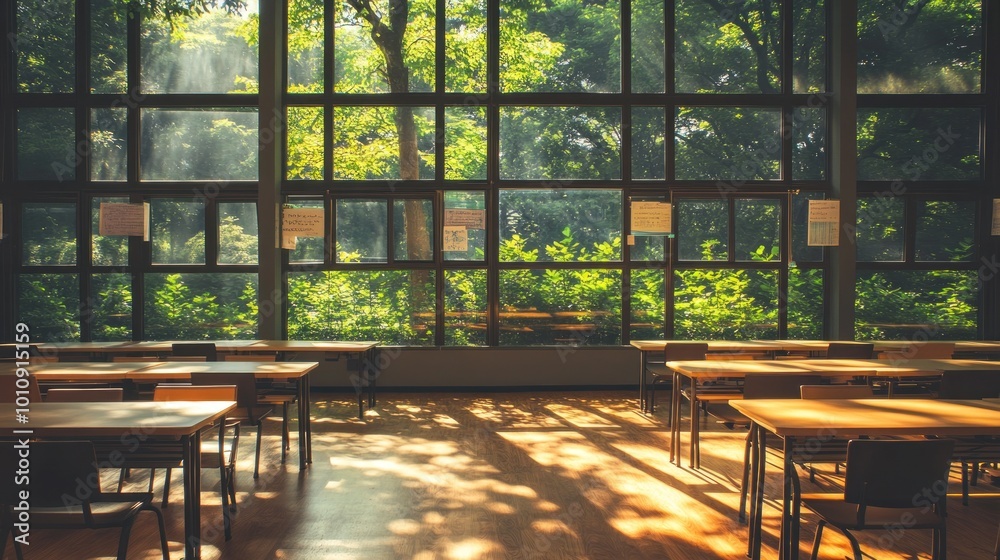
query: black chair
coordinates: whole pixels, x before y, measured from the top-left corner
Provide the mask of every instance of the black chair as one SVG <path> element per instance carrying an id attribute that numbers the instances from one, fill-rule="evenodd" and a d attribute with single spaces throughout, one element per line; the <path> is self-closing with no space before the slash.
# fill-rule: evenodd
<path id="1" fill-rule="evenodd" d="M 945 371 L 942 376 L 938 396 L 942 399 L 954 399 L 973 400 L 987 398 L 997 398 L 1000 394 L 1000 371 L 990 370 L 968 370 L 964 371 Z M 985 436 L 981 437 L 956 437 L 955 460 L 961 463 L 962 499 L 963 505 L 968 505 L 969 485 L 977 485 L 982 464 L 1000 460 L 1000 438 Z"/>
<path id="2" fill-rule="evenodd" d="M 827 351 L 826 358 L 833 359 L 872 359 L 874 352 L 874 343 L 846 342 L 830 342 Z"/>
<path id="3" fill-rule="evenodd" d="M 152 505 L 153 495 L 149 493 L 103 493 L 99 485 L 87 486 L 80 481 L 100 481 L 93 443 L 87 441 L 39 441 L 31 443 L 30 518 L 31 529 L 97 529 L 121 527 L 117 560 L 126 560 L 130 531 L 139 512 L 152 511 L 157 517 L 163 560 L 170 560 L 163 517 L 159 509 Z M 4 509 L 4 535 L 14 534 L 13 507 L 20 502 L 18 493 L 26 489 L 15 483 L 15 476 L 3 476 L 1 501 Z M 0 451 L 0 462 L 4 473 L 15 473 L 19 459 L 18 452 L 12 445 L 4 445 Z M 14 548 L 18 560 L 23 560 L 20 544 L 15 539 Z"/>
<path id="4" fill-rule="evenodd" d="M 26 398 L 32 403 L 37 403 L 42 402 L 41 392 L 36 378 L 32 375 L 23 378 L 19 378 L 14 375 L 5 375 L 0 377 L 0 402 L 7 403 L 16 403 L 19 398 Z"/>
<path id="5" fill-rule="evenodd" d="M 206 373 L 196 372 L 191 375 L 192 385 L 235 385 L 237 389 L 237 408 L 226 418 L 230 420 L 238 420 L 242 426 L 255 426 L 257 431 L 255 453 L 254 478 L 259 478 L 259 467 L 261 451 L 262 431 L 263 421 L 273 410 L 272 406 L 259 404 L 258 400 L 256 382 L 253 375 L 241 373 Z"/>
<path id="6" fill-rule="evenodd" d="M 204 357 L 205 361 L 218 361 L 217 349 L 215 343 L 191 342 L 193 343 L 176 343 L 172 344 L 172 356 L 197 357 Z"/>
<path id="7" fill-rule="evenodd" d="M 888 527 L 898 526 L 901 519 L 906 520 L 906 529 L 929 529 L 933 530 L 932 559 L 944 560 L 946 556 L 946 509 L 948 476 L 954 441 L 946 439 L 933 440 L 851 440 L 848 445 L 844 493 L 804 494 L 801 503 L 819 516 L 811 559 L 817 559 L 824 527 L 828 524 L 841 530 L 847 537 L 851 544 L 855 560 L 863 560 L 860 546 L 852 531 L 869 529 L 884 530 Z"/>
<path id="8" fill-rule="evenodd" d="M 668 386 L 672 389 L 673 372 L 665 366 L 665 362 L 691 360 L 705 360 L 708 349 L 707 343 L 691 342 L 666 342 L 664 349 L 664 362 L 648 363 L 645 370 L 650 374 L 650 380 L 646 388 L 647 400 L 646 405 L 648 413 L 653 413 L 655 406 L 655 390 L 657 386 Z M 670 400 L 668 400 L 668 419 L 670 416 Z"/>

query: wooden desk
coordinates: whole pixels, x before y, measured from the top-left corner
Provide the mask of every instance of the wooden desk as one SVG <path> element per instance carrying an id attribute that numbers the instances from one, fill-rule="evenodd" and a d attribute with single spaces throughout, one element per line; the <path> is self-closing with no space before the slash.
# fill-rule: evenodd
<path id="1" fill-rule="evenodd" d="M 222 420 L 237 403 L 229 401 L 176 402 L 147 402 L 120 402 L 109 408 L 107 403 L 32 403 L 27 413 L 28 423 L 17 423 L 15 416 L 15 404 L 0 404 L 0 437 L 7 439 L 34 438 L 68 438 L 119 441 L 126 445 L 139 439 L 180 441 L 182 450 L 184 497 L 184 529 L 185 559 L 200 559 L 200 446 L 200 430 Z M 102 466 L 114 466 L 110 456 L 98 459 Z"/>
<path id="2" fill-rule="evenodd" d="M 158 364 L 156 362 L 48 362 L 34 365 L 30 364 L 25 368 L 40 381 L 65 382 L 99 382 L 123 381 L 132 373 Z M 0 375 L 14 375 L 17 369 L 14 363 L 0 363 Z"/>
<path id="3" fill-rule="evenodd" d="M 167 353 L 172 352 L 173 344 L 178 344 L 195 342 L 202 343 L 214 343 L 218 352 L 236 352 L 261 341 L 257 340 L 211 340 L 201 341 L 169 340 L 167 341 L 152 341 L 134 342 L 121 347 L 117 347 L 113 350 L 120 352 L 128 352 Z"/>
<path id="4" fill-rule="evenodd" d="M 734 408 L 751 419 L 758 443 L 751 458 L 751 495 L 748 556 L 759 560 L 763 498 L 763 484 L 766 461 L 766 439 L 768 432 L 782 437 L 784 449 L 784 478 L 781 532 L 779 556 L 782 560 L 797 559 L 799 548 L 799 509 L 796 472 L 793 464 L 801 450 L 807 454 L 812 442 L 821 443 L 831 436 L 839 433 L 859 436 L 918 435 L 955 436 L 1000 435 L 1000 406 L 976 400 L 962 401 L 923 399 L 787 400 L 754 399 L 730 402 Z"/>

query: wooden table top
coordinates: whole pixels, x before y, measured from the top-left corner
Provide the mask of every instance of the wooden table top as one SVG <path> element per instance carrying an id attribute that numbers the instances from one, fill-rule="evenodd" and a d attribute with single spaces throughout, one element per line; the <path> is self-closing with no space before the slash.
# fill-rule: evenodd
<path id="1" fill-rule="evenodd" d="M 975 400 L 896 399 L 877 398 L 873 399 L 847 399 L 825 400 L 799 399 L 758 399 L 730 401 L 730 405 L 767 430 L 780 436 L 810 437 L 829 437 L 839 431 L 856 435 L 936 435 L 943 436 L 1000 435 L 1000 406 Z"/>
<path id="2" fill-rule="evenodd" d="M 114 403 L 114 407 L 106 403 L 32 403 L 27 414 L 29 422 L 20 424 L 15 417 L 15 404 L 0 404 L 0 431 L 30 429 L 35 437 L 125 437 L 139 429 L 144 436 L 155 436 L 176 437 L 191 434 L 214 423 L 235 407 L 236 403 L 231 401 L 177 401 L 173 402 L 128 401 Z"/>
<path id="3" fill-rule="evenodd" d="M 34 376 L 40 380 L 55 381 L 77 380 L 100 381 L 124 380 L 131 374 L 158 364 L 158 362 L 49 362 L 38 364 L 31 364 L 26 369 Z M 16 371 L 15 363 L 0 363 L 0 375 L 13 375 Z"/>
<path id="4" fill-rule="evenodd" d="M 210 340 L 200 341 L 182 340 L 152 341 L 134 342 L 122 347 L 116 347 L 114 351 L 133 352 L 171 352 L 173 344 L 196 343 L 214 343 L 218 351 L 224 352 L 241 350 L 261 341 L 256 339 L 254 340 Z"/>
<path id="5" fill-rule="evenodd" d="M 319 366 L 318 362 L 268 362 L 234 361 L 232 362 L 163 362 L 152 364 L 147 364 L 146 368 L 130 372 L 127 378 L 134 379 L 150 378 L 161 379 L 188 379 L 191 373 L 228 373 L 251 374 L 259 378 L 287 378 L 302 377 Z"/>
<path id="6" fill-rule="evenodd" d="M 341 352 L 364 352 L 370 350 L 380 343 L 373 341 L 313 341 L 291 340 L 261 340 L 240 349 L 242 351 L 278 351 L 283 352 L 306 351 Z"/>
<path id="7" fill-rule="evenodd" d="M 637 348 L 642 351 L 662 351 L 666 343 L 671 342 L 703 342 L 708 344 L 708 351 L 713 352 L 758 352 L 786 350 L 782 342 L 761 340 L 743 341 L 709 340 L 695 341 L 682 340 L 675 341 L 653 340 L 635 340 L 630 342 L 631 346 Z"/>
<path id="8" fill-rule="evenodd" d="M 889 377 L 902 376 L 933 376 L 940 375 L 945 371 L 1000 370 L 1000 362 L 977 360 L 912 359 L 908 360 L 818 359 L 803 359 L 801 360 L 742 360 L 720 361 L 716 360 L 676 361 L 667 362 L 666 366 L 688 377 L 739 377 L 751 373 L 774 374 L 802 374 L 815 373 L 823 375 L 842 373 L 848 375 Z"/>

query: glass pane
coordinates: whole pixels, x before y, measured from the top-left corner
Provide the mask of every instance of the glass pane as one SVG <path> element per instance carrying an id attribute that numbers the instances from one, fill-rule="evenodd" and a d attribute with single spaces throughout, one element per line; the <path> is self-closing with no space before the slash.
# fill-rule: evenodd
<path id="1" fill-rule="evenodd" d="M 664 16 L 665 2 L 653 0 L 632 0 L 631 5 L 631 49 L 631 91 L 637 93 L 665 93 L 665 21 Z"/>
<path id="2" fill-rule="evenodd" d="M 980 141 L 981 113 L 979 109 L 898 108 L 894 109 L 859 109 L 857 134 L 858 152 L 858 180 L 941 180 L 945 181 L 964 180 L 977 180 L 981 178 Z"/>
<path id="3" fill-rule="evenodd" d="M 336 262 L 360 263 L 383 263 L 388 261 L 387 212 L 387 200 L 337 200 L 336 205 L 336 249 L 335 258 Z"/>
<path id="4" fill-rule="evenodd" d="M 445 0 L 446 15 L 445 22 L 445 90 L 451 92 L 485 92 L 487 88 L 487 67 L 486 58 L 488 33 L 487 27 L 486 4 L 485 0 Z"/>
<path id="5" fill-rule="evenodd" d="M 858 93 L 980 93 L 983 53 L 983 29 L 982 2 L 977 1 L 875 0 L 858 0 Z"/>
<path id="6" fill-rule="evenodd" d="M 621 236 L 623 216 L 621 191 L 616 189 L 596 190 L 567 189 L 551 190 L 520 190 L 506 189 L 500 191 L 500 238 L 499 261 L 504 262 L 609 262 L 621 260 Z"/>
<path id="7" fill-rule="evenodd" d="M 127 26 L 128 16 L 126 6 L 115 0 L 92 0 L 90 20 L 91 35 L 90 84 L 92 93 L 123 93 L 127 91 Z"/>
<path id="8" fill-rule="evenodd" d="M 413 180 L 434 178 L 435 120 L 433 108 L 411 107 L 350 107 L 336 106 L 334 110 L 333 151 L 335 179 L 371 180 Z M 415 151 L 412 143 L 399 141 L 398 124 L 407 123 L 406 128 L 415 127 Z"/>
<path id="9" fill-rule="evenodd" d="M 976 203 L 972 201 L 916 201 L 916 224 L 915 257 L 917 261 L 973 261 L 976 214 Z"/>
<path id="10" fill-rule="evenodd" d="M 479 106 L 445 107 L 445 179 L 485 180 L 487 175 L 487 120 L 485 107 Z"/>
<path id="11" fill-rule="evenodd" d="M 213 7 L 194 17 L 181 17 L 171 25 L 161 16 L 143 19 L 141 37 L 141 88 L 144 93 L 258 93 L 258 41 L 257 2 L 247 2 L 239 14 L 231 14 L 225 9 Z"/>
<path id="12" fill-rule="evenodd" d="M 700 200 L 693 199 L 678 201 L 675 215 L 678 221 L 676 228 L 678 256 L 679 260 L 711 261 L 728 259 L 729 219 L 729 209 L 727 200 Z"/>
<path id="13" fill-rule="evenodd" d="M 256 110 L 146 109 L 141 111 L 142 143 L 141 154 L 141 180 L 256 180 L 258 176 L 258 116 Z"/>
<path id="14" fill-rule="evenodd" d="M 88 306 L 85 310 L 84 319 L 89 320 L 93 341 L 127 341 L 132 339 L 132 275 L 125 273 L 113 273 L 111 274 L 92 274 Z"/>
<path id="15" fill-rule="evenodd" d="M 675 9 L 676 91 L 682 93 L 780 93 L 781 3 L 764 0 L 723 0 L 715 2 L 706 2 L 702 0 L 677 0 Z"/>
<path id="16" fill-rule="evenodd" d="M 289 262 L 293 264 L 310 262 L 315 263 L 320 263 L 324 262 L 325 248 L 325 238 L 297 238 L 296 248 L 289 251 Z M 296 208 L 324 208 L 324 202 L 321 200 L 309 200 L 295 199 L 293 206 Z"/>
<path id="17" fill-rule="evenodd" d="M 76 203 L 50 203 L 25 203 L 22 208 L 21 238 L 22 264 L 26 266 L 45 265 L 73 265 L 77 264 L 76 219 Z"/>
<path id="18" fill-rule="evenodd" d="M 797 180 L 810 180 L 819 181 L 826 179 L 827 161 L 827 125 L 826 110 L 822 108 L 796 108 L 792 113 L 792 179 Z"/>
<path id="19" fill-rule="evenodd" d="M 734 340 L 767 339 L 778 338 L 778 270 L 716 270 L 681 270 L 676 272 L 674 294 L 674 336 L 678 339 L 708 340 L 715 339 Z"/>
<path id="20" fill-rule="evenodd" d="M 91 154 L 90 179 L 94 181 L 125 181 L 127 177 L 127 108 L 113 108 L 111 109 L 91 109 L 91 116 L 90 146 Z"/>
<path id="21" fill-rule="evenodd" d="M 248 273 L 161 273 L 157 274 L 145 274 L 145 307 L 144 312 L 145 338 L 149 340 L 212 340 L 253 339 L 257 337 L 257 275 Z"/>
<path id="22" fill-rule="evenodd" d="M 74 110 L 70 108 L 46 108 L 42 109 L 25 108 L 17 110 L 17 178 L 23 180 L 52 180 L 61 182 L 75 180 L 75 166 L 82 156 L 75 151 L 75 133 Z"/>
<path id="23" fill-rule="evenodd" d="M 936 271 L 858 271 L 855 330 L 857 338 L 863 340 L 897 339 L 902 340 L 968 340 L 977 338 L 979 285 L 976 270 L 940 270 Z"/>
<path id="24" fill-rule="evenodd" d="M 444 270 L 445 346 L 482 346 L 487 344 L 487 270 Z"/>
<path id="25" fill-rule="evenodd" d="M 503 92 L 567 92 L 616 93 L 621 91 L 620 3 L 616 0 L 608 0 L 604 2 L 579 2 L 575 0 L 557 0 L 546 3 L 523 3 L 510 0 L 500 0 L 500 87 Z"/>
<path id="26" fill-rule="evenodd" d="M 808 246 L 808 210 L 809 200 L 820 200 L 824 199 L 823 193 L 815 192 L 801 192 L 792 197 L 792 262 L 821 262 L 823 258 L 823 248 L 819 246 Z"/>
<path id="27" fill-rule="evenodd" d="M 218 202 L 219 226 L 219 237 L 218 260 L 219 264 L 258 264 L 258 241 L 257 204 L 252 202 Z"/>
<path id="28" fill-rule="evenodd" d="M 81 307 L 78 274 L 21 274 L 18 278 L 18 291 L 17 296 L 19 320 L 27 324 L 30 328 L 32 342 L 80 341 L 80 327 L 79 312 Z"/>
<path id="29" fill-rule="evenodd" d="M 777 261 L 781 259 L 781 248 L 780 244 L 782 221 L 782 206 L 777 200 L 757 199 L 736 199 L 735 204 L 735 260 L 740 261 Z"/>
<path id="30" fill-rule="evenodd" d="M 826 18 L 826 0 L 793 0 L 793 37 L 794 45 L 792 87 L 794 93 L 826 92 L 827 23 Z"/>
<path id="31" fill-rule="evenodd" d="M 664 268 L 649 268 L 647 269 L 633 269 L 631 273 L 631 289 L 629 294 L 631 309 L 630 327 L 629 334 L 631 340 L 652 339 L 658 340 L 665 338 L 665 299 L 666 273 Z"/>
<path id="32" fill-rule="evenodd" d="M 823 306 L 823 269 L 790 268 L 788 279 L 789 292 L 787 300 L 787 332 L 790 339 L 824 339 Z"/>
<path id="33" fill-rule="evenodd" d="M 433 204 L 432 200 L 408 199 L 394 201 L 393 233 L 394 243 L 394 259 L 398 261 L 410 260 L 417 261 L 429 261 L 433 259 L 434 235 L 434 218 Z"/>
<path id="34" fill-rule="evenodd" d="M 372 340 L 391 345 L 434 345 L 434 272 L 426 270 L 394 270 L 390 271 L 335 271 L 288 273 L 288 336 L 290 340 Z"/>
<path id="35" fill-rule="evenodd" d="M 105 203 L 127 203 L 131 201 L 126 197 L 96 197 L 91 200 L 91 230 L 92 264 L 96 266 L 113 266 L 124 267 L 129 265 L 129 236 L 100 236 L 100 204 Z"/>
<path id="36" fill-rule="evenodd" d="M 324 109 L 320 107 L 287 107 L 287 150 L 286 171 L 288 180 L 306 179 L 313 180 L 322 180 L 324 176 L 324 156 L 325 142 Z"/>
<path id="37" fill-rule="evenodd" d="M 630 260 L 634 262 L 647 261 L 660 263 L 654 266 L 661 266 L 665 259 L 667 253 L 665 248 L 669 238 L 665 236 L 634 236 L 635 245 L 631 246 L 630 253 Z"/>
<path id="38" fill-rule="evenodd" d="M 675 120 L 676 174 L 677 180 L 728 180 L 738 182 L 754 180 L 780 180 L 781 120 L 779 110 L 721 107 L 678 107 Z"/>
<path id="39" fill-rule="evenodd" d="M 364 4 L 374 7 L 374 13 L 360 14 L 346 2 L 335 1 L 334 88 L 339 93 L 380 93 L 429 92 L 435 89 L 435 2 L 408 2 L 407 19 L 401 41 L 398 35 L 400 31 L 391 21 L 390 0 L 373 0 Z M 381 46 L 372 39 L 372 19 L 387 27 L 387 31 L 379 34 Z M 393 64 L 392 76 L 389 74 L 383 49 L 400 61 Z"/>
<path id="40" fill-rule="evenodd" d="M 566 270 L 542 269 L 538 270 L 501 270 L 499 274 L 500 294 L 500 344 L 504 346 L 531 345 L 556 345 L 567 346 L 590 345 L 613 345 L 621 343 L 621 271 L 586 269 Z"/>
<path id="41" fill-rule="evenodd" d="M 205 264 L 205 206 L 203 200 L 195 199 L 167 199 L 159 198 L 151 200 L 151 248 L 153 264 Z"/>
<path id="42" fill-rule="evenodd" d="M 666 151 L 665 153 L 666 115 L 664 107 L 632 107 L 632 175 L 635 180 L 662 180 L 666 178 L 665 165 Z"/>
<path id="43" fill-rule="evenodd" d="M 287 52 L 288 93 L 324 92 L 324 0 L 288 0 Z"/>
<path id="44" fill-rule="evenodd" d="M 444 191 L 444 229 L 447 234 L 448 228 L 464 228 L 466 251 L 461 250 L 461 233 L 456 244 L 445 244 L 443 253 L 445 261 L 483 261 L 485 257 L 486 227 L 485 194 L 481 191 Z"/>
<path id="45" fill-rule="evenodd" d="M 621 109 L 609 107 L 500 107 L 500 175 L 502 179 L 621 179 Z"/>
<path id="46" fill-rule="evenodd" d="M 875 197 L 858 197 L 856 239 L 858 261 L 903 261 L 904 204 L 901 198 Z"/>
<path id="47" fill-rule="evenodd" d="M 73 93 L 75 84 L 75 0 L 18 0 L 16 7 L 16 35 L 9 36 L 10 45 L 17 57 L 17 91 L 24 93 Z M 5 8 L 10 5 L 5 2 Z"/>

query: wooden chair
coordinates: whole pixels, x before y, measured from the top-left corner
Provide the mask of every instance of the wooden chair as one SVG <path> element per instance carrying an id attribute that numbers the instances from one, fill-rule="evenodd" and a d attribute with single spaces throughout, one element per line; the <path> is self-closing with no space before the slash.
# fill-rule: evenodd
<path id="1" fill-rule="evenodd" d="M 951 342 L 913 342 L 903 349 L 890 351 L 884 351 L 879 354 L 879 359 L 888 360 L 904 361 L 910 359 L 951 359 L 955 350 L 955 345 Z"/>
<path id="2" fill-rule="evenodd" d="M 956 461 L 961 463 L 962 501 L 963 505 L 968 505 L 969 485 L 977 485 L 982 464 L 1000 460 L 1000 439 L 993 437 L 955 437 L 956 444 L 954 456 Z M 941 399 L 964 399 L 971 400 L 1000 397 L 1000 371 L 988 370 L 966 371 L 947 371 L 943 373 L 938 394 Z"/>
<path id="3" fill-rule="evenodd" d="M 871 359 L 874 354 L 874 343 L 846 342 L 830 342 L 827 349 L 826 358 L 831 359 Z"/>
<path id="4" fill-rule="evenodd" d="M 290 444 L 289 419 L 289 408 L 297 399 L 297 389 L 294 384 L 278 382 L 272 379 L 256 379 L 258 398 L 258 403 L 267 406 L 281 406 L 282 414 L 282 445 L 281 462 L 285 463 Z M 224 356 L 224 361 L 241 362 L 276 362 L 277 354 L 229 354 Z"/>
<path id="5" fill-rule="evenodd" d="M 801 503 L 819 516 L 811 558 L 815 560 L 818 555 L 824 527 L 830 525 L 839 529 L 846 535 L 851 544 L 855 560 L 863 560 L 860 546 L 852 531 L 869 529 L 884 530 L 906 520 L 906 529 L 929 529 L 933 530 L 932 547 L 932 558 L 943 560 L 946 556 L 946 510 L 948 477 L 954 442 L 948 439 L 930 440 L 850 440 L 848 446 L 844 493 L 804 494 Z"/>
<path id="6" fill-rule="evenodd" d="M 227 418 L 237 420 L 244 426 L 252 425 L 256 427 L 257 432 L 255 454 L 254 478 L 258 478 L 261 449 L 263 420 L 272 412 L 273 406 L 258 404 L 256 382 L 253 375 L 238 373 L 212 373 L 194 372 L 191 376 L 192 385 L 234 385 L 237 390 L 236 402 L 238 408 Z"/>
<path id="7" fill-rule="evenodd" d="M 855 399 L 874 398 L 874 392 L 871 386 L 867 385 L 851 385 L 837 384 L 835 385 L 802 385 L 800 388 L 800 395 L 802 399 Z"/>
<path id="8" fill-rule="evenodd" d="M 653 414 L 655 406 L 655 390 L 657 385 L 670 386 L 672 391 L 673 372 L 665 366 L 665 362 L 671 361 L 694 360 L 705 360 L 708 349 L 707 343 L 689 342 L 666 342 L 664 349 L 664 363 L 647 363 L 646 370 L 651 376 L 646 389 L 647 400 L 646 404 L 647 412 Z M 670 400 L 668 400 L 668 419 L 670 416 Z"/>
<path id="9" fill-rule="evenodd" d="M 104 387 L 106 388 L 55 388 L 49 389 L 46 393 L 46 402 L 121 402 L 123 399 L 124 390 L 121 388 Z"/>
<path id="10" fill-rule="evenodd" d="M 192 356 L 203 357 L 205 361 L 218 361 L 217 349 L 215 343 L 209 342 L 185 342 L 183 343 L 176 343 L 172 344 L 172 356 L 178 357 L 185 356 Z"/>
<path id="11" fill-rule="evenodd" d="M 139 513 L 149 510 L 156 515 L 159 529 L 160 545 L 163 560 L 170 560 L 162 512 L 152 504 L 152 493 L 103 493 L 99 484 L 81 487 L 85 481 L 100 481 L 94 445 L 88 441 L 36 441 L 31 444 L 31 486 L 29 514 L 32 529 L 86 529 L 121 528 L 118 546 L 117 560 L 126 560 L 130 531 Z M 4 535 L 13 534 L 13 507 L 20 502 L 18 493 L 25 488 L 15 484 L 15 476 L 5 476 L 0 484 L 0 501 L 4 510 Z M 11 444 L 0 448 L 0 463 L 4 473 L 15 473 L 19 459 L 18 452 Z M 20 545 L 15 539 L 14 548 L 18 560 L 24 560 Z M 65 557 L 74 557 L 69 550 Z M 67 502 L 67 496 L 76 498 Z"/>

